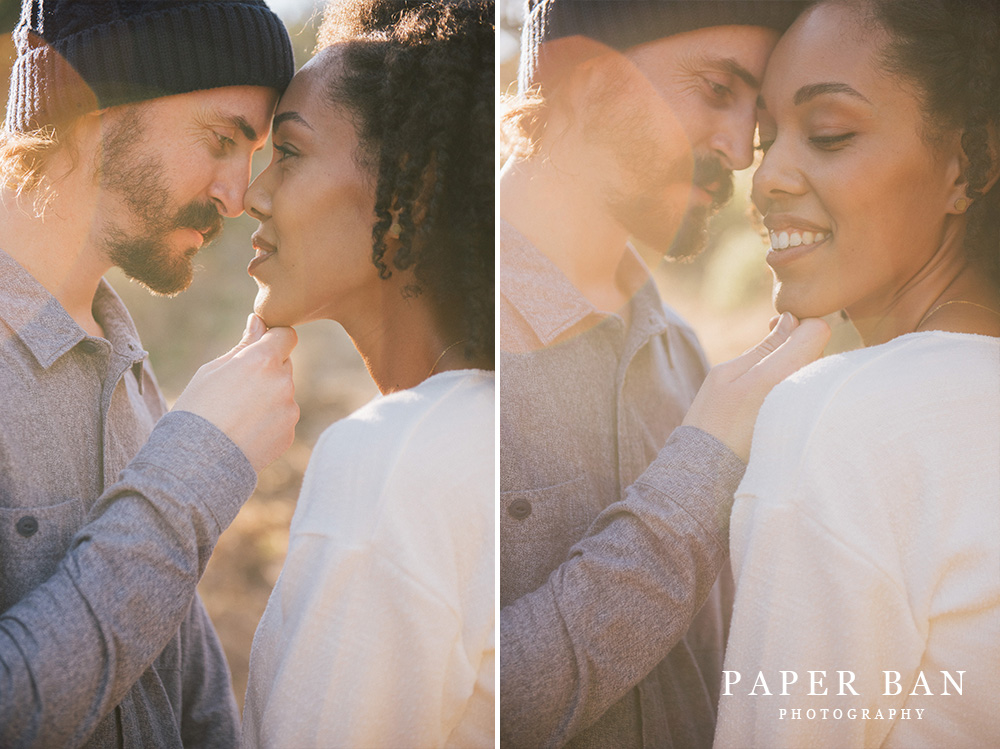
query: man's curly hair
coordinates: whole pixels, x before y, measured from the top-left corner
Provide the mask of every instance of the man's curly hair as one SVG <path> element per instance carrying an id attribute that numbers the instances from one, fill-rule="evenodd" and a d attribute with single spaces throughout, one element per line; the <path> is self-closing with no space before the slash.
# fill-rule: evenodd
<path id="1" fill-rule="evenodd" d="M 982 269 L 996 286 L 1000 288 L 1000 187 L 986 188 L 1000 158 L 998 139 L 1000 132 L 1000 13 L 994 0 L 872 0 L 873 20 L 890 36 L 881 59 L 886 70 L 911 81 L 921 95 L 925 121 L 931 139 L 943 128 L 962 128 L 962 148 L 969 161 L 965 176 L 968 182 L 967 193 L 972 202 L 967 212 L 966 250 L 969 260 Z"/>
<path id="2" fill-rule="evenodd" d="M 493 4 L 491 0 L 351 0 L 329 4 L 321 27 L 318 49 L 342 44 L 341 69 L 328 80 L 327 93 L 332 103 L 346 106 L 353 113 L 362 151 L 358 157 L 375 179 L 375 214 L 372 259 L 382 278 L 388 278 L 394 270 L 413 269 L 415 281 L 405 292 L 412 294 L 429 293 L 445 326 L 461 333 L 466 357 L 494 360 L 494 217 Z M 386 235 L 395 221 L 400 226 L 399 246 L 389 262 L 386 257 Z"/>

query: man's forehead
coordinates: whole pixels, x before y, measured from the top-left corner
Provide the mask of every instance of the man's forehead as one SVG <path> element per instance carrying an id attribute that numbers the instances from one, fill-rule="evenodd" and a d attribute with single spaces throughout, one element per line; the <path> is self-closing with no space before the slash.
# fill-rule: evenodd
<path id="1" fill-rule="evenodd" d="M 250 141 L 256 141 L 266 137 L 269 130 L 270 120 L 278 95 L 274 88 L 242 86 L 240 87 L 225 87 L 194 92 L 201 109 L 208 118 L 225 122 L 234 127 Z"/>
<path id="2" fill-rule="evenodd" d="M 665 37 L 633 47 L 625 54 L 634 59 L 641 59 L 666 66 L 684 65 L 711 68 L 735 75 L 753 88 L 759 88 L 767 60 L 779 37 L 776 31 L 762 27 L 744 26 L 719 26 L 704 28 Z"/>

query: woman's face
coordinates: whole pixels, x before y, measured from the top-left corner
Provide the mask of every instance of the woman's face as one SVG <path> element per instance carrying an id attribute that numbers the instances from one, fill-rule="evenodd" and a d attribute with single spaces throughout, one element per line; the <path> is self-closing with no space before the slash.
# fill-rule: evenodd
<path id="1" fill-rule="evenodd" d="M 780 41 L 769 61 L 762 88 L 759 116 L 760 139 L 766 155 L 753 180 L 753 200 L 771 234 L 771 247 L 766 258 L 775 275 L 775 308 L 802 316 L 820 316 L 844 308 L 855 318 L 887 315 L 898 297 L 939 269 L 935 260 L 945 242 L 946 216 L 963 192 L 957 187 L 961 172 L 959 134 L 946 132 L 933 146 L 926 141 L 920 102 L 909 82 L 882 70 L 878 63 L 878 32 L 862 28 L 852 11 L 839 4 L 821 4 L 805 14 Z"/>
<path id="2" fill-rule="evenodd" d="M 325 318 L 341 321 L 365 307 L 369 294 L 381 282 L 371 257 L 374 216 L 374 179 L 355 161 L 359 142 L 348 109 L 329 103 L 324 89 L 330 73 L 336 74 L 339 64 L 336 47 L 322 51 L 297 73 L 277 106 L 272 128 L 274 149 L 270 165 L 250 186 L 244 199 L 247 212 L 262 223 L 252 239 L 256 255 L 247 269 L 260 287 L 253 307 L 269 326 L 294 324 Z"/>

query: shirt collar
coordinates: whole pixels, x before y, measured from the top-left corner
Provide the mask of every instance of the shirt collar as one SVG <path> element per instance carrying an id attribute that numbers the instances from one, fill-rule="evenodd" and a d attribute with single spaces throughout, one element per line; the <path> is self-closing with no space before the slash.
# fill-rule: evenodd
<path id="1" fill-rule="evenodd" d="M 29 350 L 43 369 L 47 369 L 64 354 L 86 337 L 86 333 L 72 318 L 59 302 L 27 271 L 4 251 L 0 250 L 0 320 L 7 325 Z M 109 284 L 102 277 L 94 298 L 93 309 L 95 317 L 105 330 L 105 334 L 115 351 L 138 362 L 148 355 L 141 348 L 135 326 L 124 305 Z"/>
<path id="2" fill-rule="evenodd" d="M 499 225 L 500 260 L 498 264 L 498 287 L 510 303 L 522 316 L 544 345 L 548 345 L 562 333 L 586 317 L 599 312 L 578 290 L 560 269 L 509 223 L 501 218 Z"/>
<path id="3" fill-rule="evenodd" d="M 590 315 L 607 315 L 588 301 L 558 267 L 515 228 L 505 220 L 499 219 L 499 230 L 500 259 L 498 263 L 499 290 L 525 320 L 543 345 L 548 345 L 560 335 Z M 654 328 L 662 329 L 666 323 L 663 310 L 653 279 L 633 249 L 629 247 L 620 272 L 631 274 L 643 274 L 645 278 L 634 295 L 631 305 L 650 310 L 651 319 L 647 321 Z"/>

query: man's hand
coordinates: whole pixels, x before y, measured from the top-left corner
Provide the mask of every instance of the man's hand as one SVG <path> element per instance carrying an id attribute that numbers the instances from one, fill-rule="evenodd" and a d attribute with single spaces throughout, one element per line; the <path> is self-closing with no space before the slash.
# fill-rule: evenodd
<path id="1" fill-rule="evenodd" d="M 761 405 L 772 388 L 795 371 L 819 358 L 831 334 L 829 326 L 820 319 L 807 319 L 799 323 L 790 313 L 783 313 L 766 338 L 753 348 L 736 358 L 712 368 L 682 423 L 699 428 L 713 435 L 736 453 L 744 462 L 748 461 L 754 425 Z"/>
<path id="2" fill-rule="evenodd" d="M 251 313 L 242 339 L 232 350 L 200 368 L 177 400 L 174 409 L 192 412 L 206 419 L 226 434 L 244 453 L 257 473 L 272 462 L 291 445 L 294 437 L 294 427 L 299 417 L 299 408 L 295 402 L 290 355 L 298 338 L 292 328 L 278 327 L 268 330 L 260 318 Z"/>

